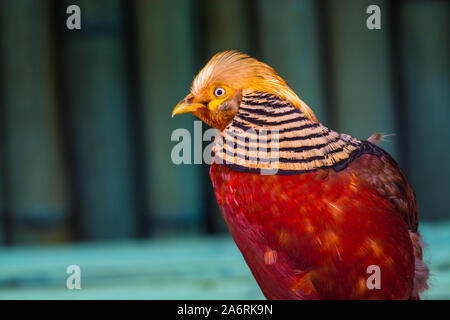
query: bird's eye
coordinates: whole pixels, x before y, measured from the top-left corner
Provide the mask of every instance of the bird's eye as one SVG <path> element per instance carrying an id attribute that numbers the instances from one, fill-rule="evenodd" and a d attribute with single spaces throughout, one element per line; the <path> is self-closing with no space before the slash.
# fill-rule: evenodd
<path id="1" fill-rule="evenodd" d="M 217 87 L 216 89 L 215 87 L 214 94 L 217 97 L 223 96 L 225 93 L 225 89 L 221 88 L 222 87 Z"/>

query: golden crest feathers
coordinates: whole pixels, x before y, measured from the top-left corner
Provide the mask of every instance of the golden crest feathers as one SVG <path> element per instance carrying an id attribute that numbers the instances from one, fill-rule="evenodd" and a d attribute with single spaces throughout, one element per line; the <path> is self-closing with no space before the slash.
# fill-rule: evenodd
<path id="1" fill-rule="evenodd" d="M 214 56 L 210 60 L 199 73 L 194 80 L 190 91 L 195 95 L 200 93 L 204 89 L 214 85 L 226 85 L 235 89 L 249 89 L 271 93 L 289 102 L 303 112 L 311 121 L 318 122 L 312 111 L 292 90 L 281 77 L 280 78 L 273 68 L 245 54 L 232 50 L 218 53 Z"/>

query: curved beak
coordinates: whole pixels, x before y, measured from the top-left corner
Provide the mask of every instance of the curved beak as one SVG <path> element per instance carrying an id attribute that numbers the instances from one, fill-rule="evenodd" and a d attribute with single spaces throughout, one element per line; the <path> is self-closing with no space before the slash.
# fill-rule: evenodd
<path id="1" fill-rule="evenodd" d="M 205 108 L 205 105 L 200 103 L 190 103 L 185 101 L 185 99 L 176 105 L 172 112 L 172 118 L 177 114 L 182 114 L 195 111 L 201 108 Z"/>

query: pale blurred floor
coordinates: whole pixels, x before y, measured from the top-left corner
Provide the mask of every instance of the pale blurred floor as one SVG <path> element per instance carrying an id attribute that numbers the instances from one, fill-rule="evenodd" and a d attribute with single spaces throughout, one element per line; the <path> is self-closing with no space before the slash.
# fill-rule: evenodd
<path id="1" fill-rule="evenodd" d="M 238 299 L 260 299 L 264 298 L 243 259 L 231 238 L 227 236 L 198 238 L 181 236 L 177 238 L 138 241 L 95 243 L 91 244 L 2 248 L 0 252 L 0 299 Z M 450 299 L 450 222 L 421 224 L 420 229 L 428 246 L 425 252 L 425 258 L 431 268 L 432 276 L 431 289 L 422 298 L 427 299 Z M 82 275 L 81 290 L 67 290 L 65 281 L 69 275 L 65 273 L 67 266 L 73 264 L 80 265 Z"/>

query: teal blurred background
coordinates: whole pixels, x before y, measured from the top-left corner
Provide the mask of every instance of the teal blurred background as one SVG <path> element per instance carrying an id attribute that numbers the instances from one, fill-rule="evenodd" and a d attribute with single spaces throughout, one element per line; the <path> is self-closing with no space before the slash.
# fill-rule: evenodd
<path id="1" fill-rule="evenodd" d="M 172 109 L 188 92 L 192 79 L 213 54 L 226 49 L 240 50 L 271 65 L 315 112 L 321 123 L 364 140 L 375 132 L 397 134 L 381 146 L 391 153 L 405 170 L 416 192 L 421 218 L 420 229 L 428 245 L 426 257 L 433 274 L 431 291 L 424 298 L 450 298 L 450 129 L 449 76 L 450 64 L 449 1 L 441 1 L 235 0 L 122 0 L 49 1 L 45 0 L 0 0 L 0 299 L 104 298 L 183 299 L 258 299 L 263 297 L 227 231 L 213 195 L 206 165 L 174 165 L 170 158 L 172 148 L 171 133 L 178 128 L 186 128 L 193 134 L 193 116 L 170 118 Z M 82 290 L 66 290 L 66 266 L 78 264 L 82 272 Z M 82 30 L 68 30 L 66 9 L 71 3 L 81 6 Z M 371 3 L 381 7 L 381 30 L 368 30 L 366 9 Z"/>

